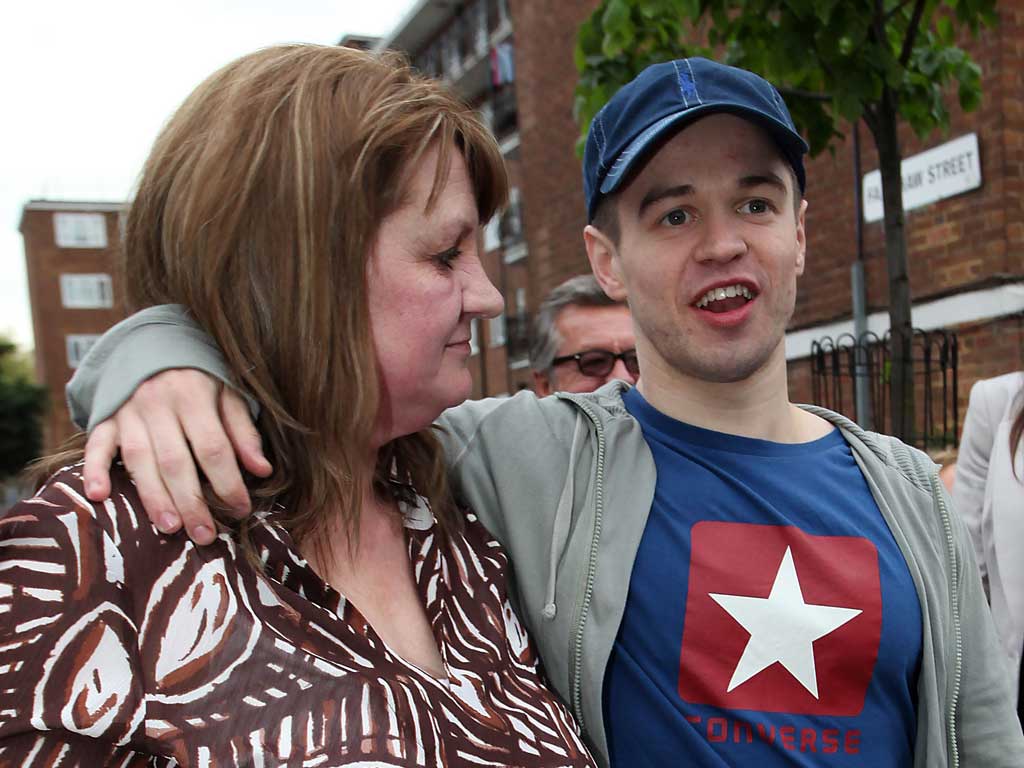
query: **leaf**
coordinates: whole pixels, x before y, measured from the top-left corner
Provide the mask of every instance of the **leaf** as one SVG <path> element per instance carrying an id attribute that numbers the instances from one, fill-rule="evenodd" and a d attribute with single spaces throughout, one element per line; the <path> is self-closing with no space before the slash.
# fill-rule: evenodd
<path id="1" fill-rule="evenodd" d="M 573 54 L 574 62 L 577 72 L 582 73 L 586 67 L 587 58 L 582 45 L 578 41 L 574 48 Z"/>
<path id="2" fill-rule="evenodd" d="M 939 16 L 935 23 L 937 36 L 940 42 L 944 45 L 952 45 L 954 42 L 954 30 L 952 20 L 947 16 Z"/>
<path id="3" fill-rule="evenodd" d="M 605 35 L 624 36 L 631 27 L 629 4 L 624 0 L 609 0 L 605 11 L 601 17 L 601 23 Z"/>
<path id="4" fill-rule="evenodd" d="M 816 16 L 820 24 L 827 25 L 838 1 L 839 0 L 819 0 L 819 2 L 814 3 Z"/>

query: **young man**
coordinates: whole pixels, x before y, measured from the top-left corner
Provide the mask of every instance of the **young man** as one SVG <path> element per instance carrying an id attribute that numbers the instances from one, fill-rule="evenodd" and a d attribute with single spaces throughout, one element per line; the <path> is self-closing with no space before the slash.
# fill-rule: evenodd
<path id="1" fill-rule="evenodd" d="M 555 287 L 540 305 L 534 323 L 534 332 L 530 352 L 535 394 L 546 396 L 558 391 L 583 393 L 591 392 L 616 378 L 635 385 L 639 372 L 632 321 L 626 302 L 610 299 L 592 275 L 581 275 L 569 279 Z"/>
<path id="2" fill-rule="evenodd" d="M 583 235 L 594 272 L 609 297 L 630 303 L 642 376 L 636 389 L 615 381 L 592 394 L 531 395 L 465 404 L 442 417 L 453 483 L 514 559 L 520 614 L 535 637 L 553 686 L 566 698 L 602 764 L 659 765 L 1013 766 L 1022 764 L 1024 745 L 968 539 L 927 457 L 890 438 L 865 432 L 837 414 L 788 402 L 783 337 L 805 261 L 804 145 L 777 90 L 753 74 L 697 58 L 654 65 L 621 90 L 596 117 L 586 144 L 584 179 L 590 224 Z M 91 362 L 106 364 L 103 377 L 86 365 L 71 396 L 77 406 L 94 399 L 94 421 L 110 415 L 139 380 L 168 367 L 194 366 L 222 376 L 203 333 L 169 309 L 157 307 L 119 330 L 120 347 L 100 346 Z M 172 372 L 147 383 L 118 415 L 94 431 L 86 474 L 102 497 L 105 471 L 117 444 L 183 445 L 182 429 L 202 456 L 212 434 L 225 444 L 214 394 L 197 395 L 191 374 Z M 153 519 L 169 504 L 151 452 L 132 450 L 136 476 L 154 500 Z M 171 472 L 164 475 L 192 534 L 203 515 L 189 486 Z M 255 439 L 235 437 L 234 444 L 250 468 L 260 459 Z M 224 460 L 205 459 L 202 466 L 230 491 Z M 243 434 L 231 399 L 227 435 Z M 152 358 L 173 343 L 181 360 Z M 183 458 L 165 450 L 164 466 L 177 467 Z M 201 340 L 202 359 L 181 342 Z"/>

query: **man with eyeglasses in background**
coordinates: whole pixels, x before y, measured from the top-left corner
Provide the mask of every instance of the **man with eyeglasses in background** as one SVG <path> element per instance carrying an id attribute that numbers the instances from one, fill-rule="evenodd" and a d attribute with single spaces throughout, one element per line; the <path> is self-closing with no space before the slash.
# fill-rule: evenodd
<path id="1" fill-rule="evenodd" d="M 534 322 L 534 330 L 530 351 L 530 363 L 533 370 L 534 390 L 541 397 L 557 391 L 582 393 L 591 392 L 612 380 L 618 379 L 634 385 L 640 375 L 630 310 L 625 303 L 608 297 L 593 276 L 588 274 L 570 278 L 553 289 L 541 304 Z"/>

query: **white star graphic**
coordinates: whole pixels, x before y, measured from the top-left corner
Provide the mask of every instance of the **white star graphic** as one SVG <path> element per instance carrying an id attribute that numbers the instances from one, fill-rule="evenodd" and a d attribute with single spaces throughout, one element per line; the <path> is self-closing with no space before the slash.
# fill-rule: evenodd
<path id="1" fill-rule="evenodd" d="M 726 690 L 730 692 L 777 661 L 817 699 L 818 691 L 813 645 L 814 641 L 832 632 L 863 612 L 857 609 L 808 604 L 804 601 L 791 550 L 787 547 L 768 598 L 708 593 L 711 597 L 751 635 Z"/>

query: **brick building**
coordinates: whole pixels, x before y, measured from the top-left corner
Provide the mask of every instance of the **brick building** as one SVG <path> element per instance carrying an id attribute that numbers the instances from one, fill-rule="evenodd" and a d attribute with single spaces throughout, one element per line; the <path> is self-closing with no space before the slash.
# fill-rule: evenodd
<path id="1" fill-rule="evenodd" d="M 24 205 L 19 229 L 23 235 L 35 341 L 36 370 L 40 381 L 49 391 L 49 406 L 44 425 L 44 451 L 52 451 L 75 431 L 70 419 L 64 397 L 64 387 L 79 363 L 98 336 L 125 316 L 114 271 L 114 255 L 119 239 L 119 218 L 124 206 L 114 203 L 64 202 L 37 200 Z"/>
<path id="2" fill-rule="evenodd" d="M 490 116 L 495 97 L 514 94 L 515 132 L 495 126 L 510 161 L 522 233 L 522 259 L 509 265 L 501 247 L 487 249 L 488 270 L 508 299 L 508 314 L 522 328 L 523 297 L 528 312 L 557 282 L 588 269 L 580 234 L 585 222 L 580 165 L 573 148 L 579 132 L 571 113 L 577 74 L 572 57 L 578 25 L 597 7 L 597 0 L 564 0 L 542 3 L 525 0 L 468 0 L 462 3 L 422 0 L 380 45 L 406 51 L 422 70 L 446 78 L 468 101 Z M 964 44 L 982 68 L 983 103 L 978 111 L 964 115 L 954 106 L 949 134 L 920 141 L 907 129 L 900 135 L 908 159 L 975 133 L 981 185 L 907 212 L 914 325 L 925 330 L 948 328 L 959 336 L 959 397 L 961 420 L 970 386 L 976 379 L 1024 367 L 1024 106 L 1024 0 L 1000 2 L 1001 25 Z M 852 331 L 851 267 L 857 258 L 852 141 L 845 141 L 808 163 L 808 264 L 787 341 L 793 400 L 811 401 L 810 342 Z M 888 297 L 882 221 L 863 223 L 863 258 L 870 329 L 881 335 L 888 326 Z M 484 352 L 475 363 L 487 367 L 487 380 L 478 382 L 478 393 L 494 394 L 514 389 L 526 380 L 513 369 L 506 380 L 501 374 L 502 353 L 493 336 L 484 333 Z M 495 88 L 478 79 L 486 74 L 474 69 L 486 50 L 493 62 L 499 43 L 511 47 L 514 75 L 513 87 Z M 871 135 L 861 128 L 861 166 L 865 174 L 878 168 Z"/>

